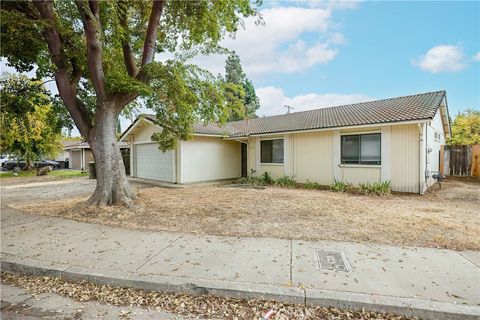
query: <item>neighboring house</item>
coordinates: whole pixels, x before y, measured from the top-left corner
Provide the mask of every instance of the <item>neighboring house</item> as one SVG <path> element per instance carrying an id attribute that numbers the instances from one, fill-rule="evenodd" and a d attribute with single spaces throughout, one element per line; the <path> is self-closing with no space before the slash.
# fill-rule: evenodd
<path id="1" fill-rule="evenodd" d="M 75 145 L 79 144 L 80 141 L 76 140 L 62 140 L 61 143 L 63 147 L 62 151 L 60 152 L 54 160 L 60 163 L 60 167 L 62 168 L 65 166 L 65 162 L 69 157 L 69 151 L 66 149 L 68 148 Z"/>
<path id="2" fill-rule="evenodd" d="M 82 170 L 88 170 L 88 163 L 94 161 L 93 154 L 88 143 L 86 142 L 80 142 L 76 141 L 76 143 L 65 148 L 64 149 L 65 152 L 68 152 L 69 164 L 69 168 L 73 169 Z M 126 143 L 119 143 L 120 148 L 123 154 L 128 154 L 129 145 Z"/>
<path id="3" fill-rule="evenodd" d="M 432 174 L 439 171 L 440 147 L 451 134 L 445 91 L 434 92 L 354 104 L 227 123 L 221 127 L 215 124 L 195 124 L 192 140 L 180 141 L 174 151 L 160 152 L 157 144 L 151 140 L 152 134 L 161 130 L 155 123 L 155 116 L 145 115 L 138 118 L 122 135 L 120 140 L 131 145 L 130 176 L 179 183 L 189 183 L 234 178 L 253 172 L 258 175 L 268 171 L 273 177 L 292 176 L 300 183 L 310 181 L 329 186 L 336 180 L 357 184 L 367 182 L 371 183 L 390 180 L 394 191 L 418 193 L 424 193 L 434 182 Z"/>

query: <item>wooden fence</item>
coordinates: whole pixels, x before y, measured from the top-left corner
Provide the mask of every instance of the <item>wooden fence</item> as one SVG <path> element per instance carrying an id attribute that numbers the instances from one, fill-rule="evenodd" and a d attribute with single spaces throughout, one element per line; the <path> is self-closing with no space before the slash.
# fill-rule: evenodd
<path id="1" fill-rule="evenodd" d="M 440 170 L 444 175 L 467 176 L 471 176 L 480 177 L 480 144 L 468 146 L 464 145 L 442 146 L 440 154 Z"/>

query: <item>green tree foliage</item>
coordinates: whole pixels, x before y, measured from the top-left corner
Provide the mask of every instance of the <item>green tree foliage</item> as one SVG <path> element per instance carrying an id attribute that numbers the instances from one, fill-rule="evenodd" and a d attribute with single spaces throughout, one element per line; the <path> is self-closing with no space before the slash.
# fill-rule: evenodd
<path id="1" fill-rule="evenodd" d="M 260 107 L 260 103 L 255 91 L 253 84 L 250 80 L 246 78 L 243 83 L 243 87 L 245 92 L 244 103 L 245 101 L 246 111 L 246 116 L 249 118 L 255 118 L 257 117 L 256 112 Z"/>
<path id="2" fill-rule="evenodd" d="M 90 140 L 89 134 L 94 124 L 96 107 L 99 102 L 99 95 L 114 99 L 123 109 L 138 97 L 148 99 L 157 94 L 151 84 L 157 81 L 166 82 L 171 80 L 163 70 L 175 67 L 194 68 L 186 64 L 187 59 L 199 53 L 205 54 L 224 52 L 219 43 L 226 33 L 235 33 L 242 17 L 257 14 L 249 0 L 183 1 L 54 1 L 35 1 L 2 1 L 1 21 L 2 33 L 1 55 L 8 59 L 8 63 L 21 71 L 31 70 L 36 64 L 38 77 L 54 77 L 59 66 L 51 60 L 52 50 L 48 48 L 59 44 L 63 58 L 58 63 L 66 72 L 69 79 L 74 85 L 73 109 L 83 109 L 81 119 L 75 121 L 85 139 Z M 232 97 L 231 91 L 240 92 L 240 88 L 218 84 L 219 80 L 198 72 L 197 88 L 190 88 L 191 94 L 198 94 L 190 124 L 168 129 L 172 135 L 185 136 L 185 129 L 191 130 L 193 123 L 198 120 L 221 122 L 227 120 L 218 115 L 233 107 L 226 103 L 228 97 Z M 178 115 L 173 108 L 166 108 L 166 103 L 148 104 L 158 116 L 159 125 L 171 123 Z M 164 62 L 153 61 L 154 53 L 175 52 L 175 59 Z M 215 91 L 215 100 L 201 95 L 198 85 L 204 85 Z M 56 25 L 54 31 L 59 33 L 61 43 L 48 43 L 51 24 Z M 170 104 L 177 99 L 175 90 L 161 100 Z M 95 54 L 99 60 L 94 62 Z M 186 83 L 192 79 L 183 79 Z"/>
<path id="3" fill-rule="evenodd" d="M 90 145 L 95 158 L 97 170 L 97 188 L 88 203 L 101 205 L 110 204 L 130 204 L 134 196 L 128 185 L 115 133 L 115 127 L 120 113 L 127 112 L 138 103 L 144 102 L 157 116 L 157 124 L 163 127 L 163 132 L 155 137 L 162 149 L 173 148 L 177 138 L 189 138 L 195 121 L 214 121 L 222 123 L 227 120 L 231 108 L 237 108 L 243 97 L 236 86 L 229 84 L 187 63 L 188 59 L 197 54 L 225 53 L 219 44 L 226 34 L 236 33 L 242 18 L 258 14 L 250 0 L 208 0 L 186 1 L 164 0 L 128 0 L 108 1 L 84 0 L 70 1 L 37 0 L 33 1 L 1 1 L 1 56 L 6 58 L 9 64 L 21 71 L 30 70 L 37 65 L 37 78 L 54 78 L 61 98 L 81 134 Z M 155 54 L 167 54 L 172 59 L 166 61 L 154 60 Z"/>
<path id="4" fill-rule="evenodd" d="M 471 109 L 465 111 L 458 114 L 452 124 L 452 136 L 447 143 L 450 145 L 465 145 L 480 144 L 480 111 Z"/>
<path id="5" fill-rule="evenodd" d="M 221 122 L 226 122 L 231 110 L 240 110 L 243 106 L 242 100 L 237 98 L 237 91 L 235 85 L 216 80 L 211 74 L 193 65 L 187 65 L 174 61 L 168 61 L 162 64 L 151 64 L 146 72 L 159 75 L 151 79 L 152 94 L 145 97 L 145 103 L 148 108 L 156 108 L 158 117 L 162 119 L 161 126 L 167 129 L 153 135 L 152 138 L 159 143 L 161 149 L 165 151 L 174 147 L 178 138 L 186 140 L 192 132 L 191 123 L 201 118 L 205 123 L 209 119 L 216 119 Z"/>
<path id="6" fill-rule="evenodd" d="M 226 70 L 225 79 L 226 82 L 238 84 L 242 84 L 245 78 L 245 75 L 242 68 L 240 58 L 234 51 L 227 56 L 225 69 Z"/>
<path id="7" fill-rule="evenodd" d="M 225 71 L 226 69 L 225 82 L 235 85 L 238 98 L 243 100 L 243 106 L 239 109 L 234 108 L 230 112 L 229 121 L 241 120 L 245 118 L 253 118 L 257 117 L 256 112 L 260 106 L 259 100 L 257 96 L 252 82 L 245 75 L 242 68 L 239 56 L 234 51 L 227 56 Z"/>
<path id="8" fill-rule="evenodd" d="M 30 163 L 36 160 L 44 158 L 55 158 L 61 150 L 62 146 L 60 142 L 62 135 L 63 123 L 63 118 L 64 114 L 58 112 L 53 103 L 47 91 L 40 81 L 30 79 L 25 76 L 7 75 L 0 82 L 0 98 L 2 102 L 2 107 L 0 111 L 0 153 L 16 155 Z"/>

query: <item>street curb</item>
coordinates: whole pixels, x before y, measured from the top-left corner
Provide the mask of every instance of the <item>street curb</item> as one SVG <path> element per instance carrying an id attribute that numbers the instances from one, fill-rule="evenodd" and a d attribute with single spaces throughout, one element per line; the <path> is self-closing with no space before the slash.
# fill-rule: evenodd
<path id="1" fill-rule="evenodd" d="M 313 306 L 328 306 L 357 309 L 363 309 L 377 312 L 388 313 L 429 320 L 478 320 L 480 316 L 480 307 L 408 298 L 373 295 L 357 293 L 310 289 L 299 289 L 275 286 L 264 284 L 253 284 L 162 276 L 120 273 L 92 269 L 76 266 L 42 262 L 37 260 L 20 258 L 15 256 L 2 254 L 1 267 L 2 272 L 59 277 L 66 280 L 75 281 L 86 281 L 101 285 L 107 285 L 132 288 L 141 290 L 171 292 L 195 295 L 210 294 L 230 298 L 270 300 L 298 304 L 305 304 Z"/>

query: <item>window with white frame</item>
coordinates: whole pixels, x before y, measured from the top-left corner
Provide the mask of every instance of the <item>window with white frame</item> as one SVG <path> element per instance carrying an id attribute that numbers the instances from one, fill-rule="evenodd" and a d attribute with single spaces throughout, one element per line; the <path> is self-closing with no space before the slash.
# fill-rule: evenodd
<path id="1" fill-rule="evenodd" d="M 284 163 L 284 139 L 274 139 L 272 140 L 261 140 L 261 163 L 280 163 L 278 164 Z"/>
<path id="2" fill-rule="evenodd" d="M 341 135 L 341 164 L 356 164 L 377 165 L 381 164 L 381 133 L 374 133 L 373 134 Z"/>
<path id="3" fill-rule="evenodd" d="M 435 132 L 434 136 L 434 140 L 438 142 L 439 142 L 441 137 L 440 133 L 436 132 Z"/>

